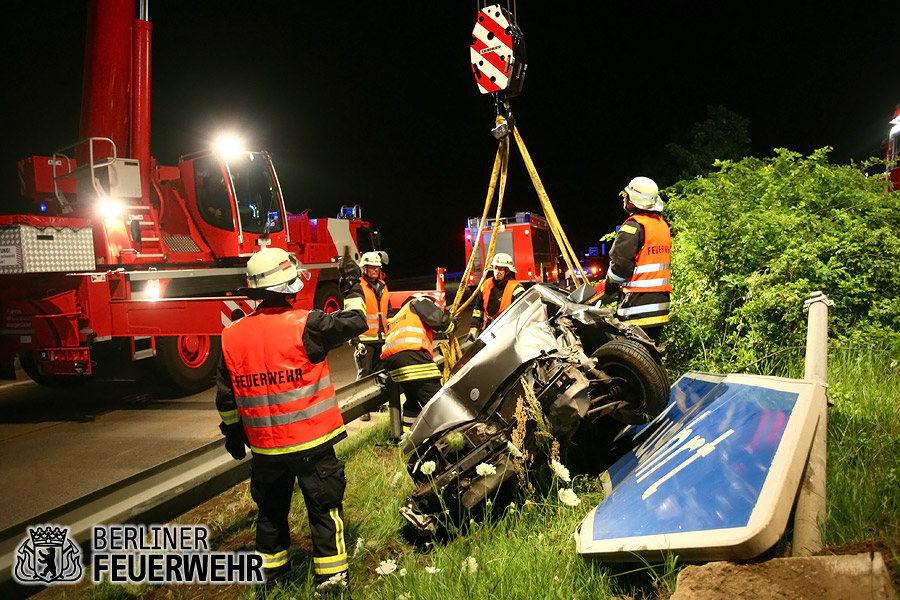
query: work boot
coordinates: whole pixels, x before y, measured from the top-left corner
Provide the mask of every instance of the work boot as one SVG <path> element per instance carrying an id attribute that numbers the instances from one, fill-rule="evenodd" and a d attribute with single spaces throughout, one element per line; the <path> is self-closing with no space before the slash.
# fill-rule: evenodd
<path id="1" fill-rule="evenodd" d="M 264 587 L 269 588 L 273 587 L 285 581 L 290 577 L 292 570 L 290 563 L 286 563 L 285 565 L 270 569 L 263 569 L 265 580 Z"/>
<path id="2" fill-rule="evenodd" d="M 371 419 L 370 413 L 367 412 L 360 416 L 360 420 L 363 421 L 370 421 Z"/>

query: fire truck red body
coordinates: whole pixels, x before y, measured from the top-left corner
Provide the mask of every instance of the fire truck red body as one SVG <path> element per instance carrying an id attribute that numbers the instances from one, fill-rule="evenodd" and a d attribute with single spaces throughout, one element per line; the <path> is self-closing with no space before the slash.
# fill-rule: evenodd
<path id="1" fill-rule="evenodd" d="M 898 105 L 894 112 L 893 117 L 890 123 L 891 127 L 888 137 L 885 142 L 886 148 L 886 157 L 888 165 L 888 178 L 894 190 L 900 190 L 900 105 Z"/>
<path id="2" fill-rule="evenodd" d="M 527 212 L 517 212 L 514 217 L 506 218 L 501 217 L 494 253 L 504 252 L 512 256 L 517 271 L 516 279 L 524 283 L 554 283 L 558 282 L 557 245 L 545 217 Z M 484 259 L 494 227 L 495 219 L 487 219 L 480 236 L 478 230 L 480 219 L 471 217 L 467 222 L 465 234 L 466 265 L 473 251 L 477 254 L 472 273 L 467 284 L 472 285 L 478 282 L 485 268 Z"/>
<path id="3" fill-rule="evenodd" d="M 0 365 L 4 378 L 14 377 L 13 362 L 17 355 L 27 373 L 38 382 L 65 385 L 87 376 L 121 378 L 137 359 L 155 357 L 158 369 L 180 388 L 201 389 L 209 385 L 220 353 L 219 334 L 224 326 L 253 308 L 247 299 L 227 295 L 245 284 L 244 267 L 249 256 L 265 247 L 279 247 L 294 253 L 307 273 L 298 304 L 332 311 L 341 307 L 337 261 L 347 251 L 354 258 L 379 246 L 377 233 L 361 218 L 359 207 L 343 208 L 336 219 L 288 214 L 272 161 L 265 152 L 240 152 L 230 156 L 209 150 L 181 157 L 177 166 L 159 165 L 150 153 L 150 63 L 151 25 L 144 12 L 135 19 L 133 0 L 91 0 L 89 12 L 83 88 L 80 141 L 49 156 L 34 156 L 19 162 L 22 195 L 34 201 L 36 214 L 0 216 Z"/>

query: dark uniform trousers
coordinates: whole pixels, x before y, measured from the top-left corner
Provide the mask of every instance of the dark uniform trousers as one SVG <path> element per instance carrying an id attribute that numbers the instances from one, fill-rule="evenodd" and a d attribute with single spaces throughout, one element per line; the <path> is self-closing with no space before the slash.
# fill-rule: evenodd
<path id="1" fill-rule="evenodd" d="M 259 509 L 256 536 L 257 551 L 269 555 L 287 554 L 291 544 L 288 518 L 295 479 L 298 483 L 307 509 L 313 547 L 316 585 L 324 582 L 336 574 L 347 571 L 347 566 L 342 504 L 346 483 L 343 461 L 337 458 L 333 448 L 329 448 L 313 456 L 301 456 L 297 453 L 274 455 L 255 454 L 251 466 L 251 494 Z M 284 566 L 266 569 L 267 577 L 276 576 L 284 570 L 290 570 L 287 561 Z"/>
<path id="2" fill-rule="evenodd" d="M 402 422 L 404 430 L 408 429 L 415 422 L 424 406 L 441 388 L 441 382 L 440 378 L 431 378 L 433 379 L 413 380 L 404 381 L 399 384 L 401 387 L 405 396 L 405 401 L 402 408 Z"/>
<path id="3" fill-rule="evenodd" d="M 354 351 L 354 357 L 358 371 L 357 380 L 383 369 L 383 362 L 381 358 L 381 354 L 383 346 L 383 342 L 371 343 L 361 342 Z"/>

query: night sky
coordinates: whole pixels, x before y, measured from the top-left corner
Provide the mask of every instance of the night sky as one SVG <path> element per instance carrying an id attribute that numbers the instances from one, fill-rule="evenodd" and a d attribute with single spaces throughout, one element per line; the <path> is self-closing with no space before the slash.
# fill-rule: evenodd
<path id="1" fill-rule="evenodd" d="M 241 132 L 250 146 L 272 153 L 290 211 L 335 217 L 341 205 L 360 204 L 364 217 L 379 226 L 391 259 L 388 275 L 429 274 L 438 265 L 457 272 L 463 268 L 463 227 L 467 216 L 480 216 L 497 142 L 490 136 L 494 110 L 491 99 L 478 93 L 469 65 L 469 45 L 478 3 L 471 1 L 381 2 L 151 1 L 153 31 L 152 152 L 162 164 L 176 164 L 180 155 L 203 149 L 220 130 Z M 518 126 L 570 240 L 579 249 L 590 245 L 624 219 L 616 193 L 634 176 L 642 174 L 648 156 L 705 115 L 707 105 L 721 105 L 749 119 L 753 155 L 768 156 L 776 146 L 804 153 L 831 144 L 833 161 L 845 162 L 879 154 L 894 107 L 900 102 L 900 52 L 887 4 L 853 9 L 831 7 L 764 9 L 746 3 L 716 10 L 691 3 L 654 3 L 550 2 L 518 2 L 518 20 L 528 48 L 528 71 L 522 95 L 511 100 Z M 48 154 L 77 140 L 86 9 L 78 0 L 6 3 L 4 20 L 2 185 L 8 199 L 17 196 L 15 161 L 31 154 Z M 505 212 L 540 209 L 518 152 L 514 150 Z"/>

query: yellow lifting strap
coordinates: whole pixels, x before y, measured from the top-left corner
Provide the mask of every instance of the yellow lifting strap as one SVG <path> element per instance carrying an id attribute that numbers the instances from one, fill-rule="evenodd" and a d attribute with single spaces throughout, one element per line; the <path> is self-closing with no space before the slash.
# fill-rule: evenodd
<path id="1" fill-rule="evenodd" d="M 568 268 L 574 277 L 576 270 L 584 284 L 589 282 L 563 230 L 518 129 L 514 125 L 513 133 L 531 179 L 539 198 L 542 208 Z M 508 173 L 509 149 L 509 136 L 504 136 L 500 141 L 493 168 L 485 203 L 476 238 L 472 247 L 479 242 L 496 188 L 498 179 L 500 183 L 494 226 L 484 261 L 485 266 L 489 265 L 493 257 Z M 457 290 L 453 303 L 449 310 L 451 317 L 457 317 L 470 304 L 480 291 L 485 281 L 488 269 L 484 268 L 479 282 L 472 294 L 463 302 L 465 284 L 473 268 L 476 254 L 473 249 Z M 442 383 L 447 381 L 453 368 L 461 357 L 461 350 L 456 336 L 451 335 L 449 340 L 439 342 L 439 347 L 444 358 Z M 506 121 L 502 115 L 495 120 L 498 125 Z"/>

